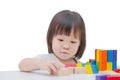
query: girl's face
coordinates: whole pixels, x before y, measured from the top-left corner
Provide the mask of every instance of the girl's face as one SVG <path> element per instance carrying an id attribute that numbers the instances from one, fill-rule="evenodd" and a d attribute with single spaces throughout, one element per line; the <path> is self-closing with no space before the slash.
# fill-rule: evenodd
<path id="1" fill-rule="evenodd" d="M 72 59 L 72 58 L 77 52 L 80 45 L 80 41 L 79 38 L 75 38 L 73 34 L 70 34 L 70 36 L 64 35 L 65 34 L 61 35 L 57 34 L 59 35 L 54 36 L 52 42 L 52 48 L 54 53 L 59 59 L 63 60 L 67 60 Z"/>

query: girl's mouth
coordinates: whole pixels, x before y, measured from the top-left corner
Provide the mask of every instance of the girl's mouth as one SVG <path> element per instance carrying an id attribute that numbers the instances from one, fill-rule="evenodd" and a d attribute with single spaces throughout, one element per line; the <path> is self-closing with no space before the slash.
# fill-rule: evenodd
<path id="1" fill-rule="evenodd" d="M 64 54 L 68 54 L 68 52 L 61 52 Z"/>

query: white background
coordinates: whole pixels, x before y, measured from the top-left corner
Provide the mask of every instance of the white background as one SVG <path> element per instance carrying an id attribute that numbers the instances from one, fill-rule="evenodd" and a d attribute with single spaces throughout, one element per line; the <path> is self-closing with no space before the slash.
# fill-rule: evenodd
<path id="1" fill-rule="evenodd" d="M 0 0 L 0 71 L 18 70 L 18 63 L 24 58 L 29 57 L 33 57 L 39 54 L 46 54 L 47 52 L 46 37 L 47 30 L 50 22 L 52 18 L 57 12 L 62 10 L 67 9 L 79 12 L 83 18 L 85 22 L 86 25 L 87 43 L 86 49 L 81 61 L 84 62 L 88 61 L 90 59 L 94 59 L 95 49 L 117 49 L 118 51 L 118 61 L 120 61 L 120 37 L 119 39 L 120 32 L 120 28 L 119 30 L 120 24 L 120 4 L 119 0 L 42 0 Z M 118 62 L 118 65 L 120 65 L 120 62 Z"/>

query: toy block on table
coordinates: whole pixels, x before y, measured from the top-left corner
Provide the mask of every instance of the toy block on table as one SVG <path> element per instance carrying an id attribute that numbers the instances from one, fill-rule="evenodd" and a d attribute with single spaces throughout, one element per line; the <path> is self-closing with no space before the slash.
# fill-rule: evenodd
<path id="1" fill-rule="evenodd" d="M 91 65 L 93 73 L 98 73 L 98 70 L 96 65 L 94 64 Z"/>
<path id="2" fill-rule="evenodd" d="M 112 71 L 112 62 L 107 62 L 107 71 Z"/>
<path id="3" fill-rule="evenodd" d="M 99 58 L 100 50 L 99 49 L 95 49 L 95 59 L 98 63 L 99 62 Z"/>
<path id="4" fill-rule="evenodd" d="M 69 68 L 61 68 L 60 70 L 55 73 L 54 74 L 54 75 L 61 76 L 66 76 L 71 74 L 71 72 Z"/>
<path id="5" fill-rule="evenodd" d="M 65 64 L 65 67 L 76 67 L 76 64 L 74 63 L 70 64 Z"/>
<path id="6" fill-rule="evenodd" d="M 118 61 L 117 60 L 117 50 L 108 50 L 108 62 Z"/>
<path id="7" fill-rule="evenodd" d="M 81 67 L 75 67 L 74 69 L 74 73 L 77 74 L 87 74 L 86 69 L 87 68 Z"/>
<path id="8" fill-rule="evenodd" d="M 106 77 L 109 75 L 97 75 L 96 78 L 96 80 L 106 80 Z"/>
<path id="9" fill-rule="evenodd" d="M 104 71 L 107 70 L 107 62 L 100 62 L 99 65 L 99 69 L 100 71 Z"/>
<path id="10" fill-rule="evenodd" d="M 81 63 L 77 63 L 76 66 L 77 67 L 82 67 L 82 64 Z"/>
<path id="11" fill-rule="evenodd" d="M 108 76 L 107 75 L 106 80 L 120 80 L 120 75 L 115 75 L 117 76 L 112 75 L 114 76 Z"/>
<path id="12" fill-rule="evenodd" d="M 119 69 L 117 68 L 113 70 L 116 71 L 114 72 L 120 73 L 120 67 Z"/>
<path id="13" fill-rule="evenodd" d="M 92 74 L 93 72 L 91 66 L 91 64 L 87 64 L 84 66 L 86 69 L 87 74 Z"/>
<path id="14" fill-rule="evenodd" d="M 99 53 L 99 70 L 102 71 L 107 70 L 107 50 L 100 50 Z"/>

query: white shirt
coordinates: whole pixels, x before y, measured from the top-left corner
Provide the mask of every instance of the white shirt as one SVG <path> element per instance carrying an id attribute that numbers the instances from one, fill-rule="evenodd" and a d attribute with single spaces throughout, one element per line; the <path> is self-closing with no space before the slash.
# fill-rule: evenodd
<path id="1" fill-rule="evenodd" d="M 49 59 L 55 61 L 56 61 L 60 64 L 64 66 L 64 64 L 52 53 L 48 54 L 41 54 L 36 56 L 35 58 L 40 59 L 46 59 L 44 60 Z M 81 63 L 78 59 L 74 58 L 74 59 L 77 63 Z"/>
<path id="2" fill-rule="evenodd" d="M 36 56 L 35 58 L 40 59 L 46 59 L 44 60 L 48 59 L 49 61 L 49 59 L 57 62 L 61 65 L 64 66 L 64 64 L 52 53 L 48 54 L 41 54 Z"/>

